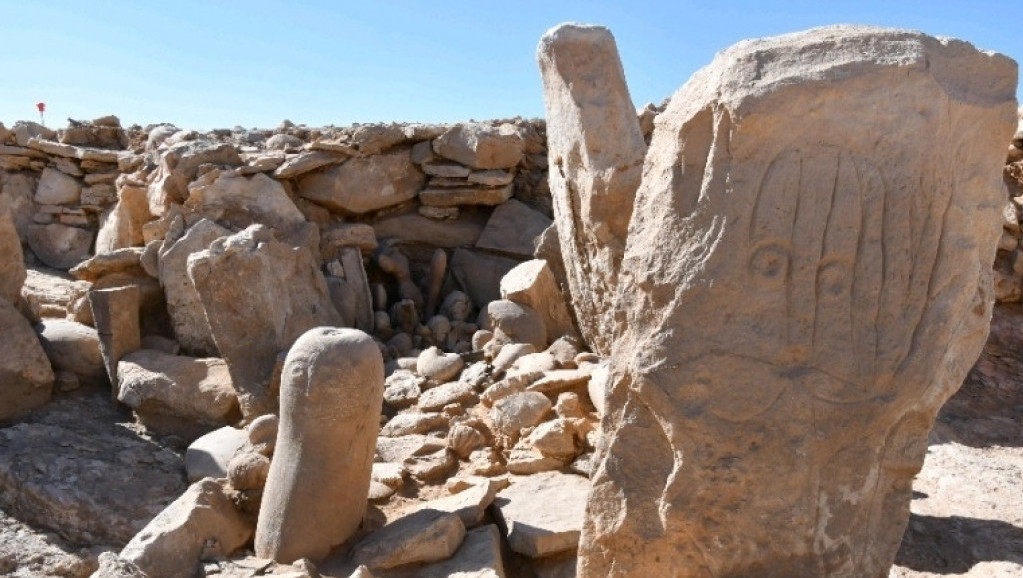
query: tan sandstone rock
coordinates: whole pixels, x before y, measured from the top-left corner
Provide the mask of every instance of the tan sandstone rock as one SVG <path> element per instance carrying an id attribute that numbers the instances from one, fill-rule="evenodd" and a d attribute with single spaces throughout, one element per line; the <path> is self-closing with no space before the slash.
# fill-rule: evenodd
<path id="1" fill-rule="evenodd" d="M 208 477 L 190 486 L 186 492 L 148 523 L 120 552 L 119 557 L 135 564 L 150 578 L 190 578 L 198 573 L 200 561 L 230 554 L 251 539 L 253 527 L 234 506 L 217 481 Z"/>
<path id="2" fill-rule="evenodd" d="M 359 527 L 366 507 L 384 384 L 382 357 L 373 339 L 359 330 L 318 327 L 308 331 L 294 343 L 285 361 L 281 389 L 280 422 L 277 444 L 263 496 L 255 539 L 256 555 L 288 563 L 304 556 L 315 561 L 323 558 L 332 548 L 348 539 Z"/>
<path id="3" fill-rule="evenodd" d="M 47 402 L 51 396 L 54 380 L 54 373 L 39 340 L 29 323 L 13 305 L 4 298 L 0 296 L 0 327 L 3 327 L 4 343 L 0 350 L 0 420 L 6 420 L 20 415 Z"/>
<path id="4" fill-rule="evenodd" d="M 227 364 L 238 393 L 243 415 L 248 419 L 273 411 L 276 405 L 270 384 L 278 353 L 287 350 L 298 337 L 315 326 L 340 326 L 341 319 L 330 300 L 325 280 L 314 257 L 307 248 L 290 246 L 275 239 L 270 230 L 261 225 L 254 225 L 234 235 L 218 239 L 207 249 L 188 257 L 188 275 L 197 291 L 216 344 Z"/>
<path id="5" fill-rule="evenodd" d="M 643 160 L 647 149 L 625 81 L 614 38 L 606 28 L 594 26 L 563 25 L 546 33 L 540 41 L 538 56 L 544 87 L 548 132 L 549 178 L 555 217 L 572 302 L 583 338 L 593 350 L 603 355 L 610 354 L 615 311 L 614 301 L 634 196 L 640 182 Z"/>
<path id="6" fill-rule="evenodd" d="M 409 149 L 399 149 L 381 155 L 354 158 L 339 166 L 335 166 L 325 170 L 304 175 L 298 181 L 298 195 L 334 211 L 344 213 L 361 214 L 399 204 L 414 198 L 422 187 L 426 177 L 411 162 Z"/>
<path id="7" fill-rule="evenodd" d="M 580 548 L 579 576 L 887 576 L 908 519 L 912 479 L 921 466 L 936 411 L 961 383 L 984 343 L 992 308 L 991 264 L 999 234 L 1004 150 L 1015 124 L 1016 64 L 1003 56 L 978 51 L 965 42 L 879 28 L 838 26 L 736 44 L 694 75 L 657 119 L 636 200 L 620 277 L 610 385 Z M 564 126 L 573 113 L 554 107 L 548 124 L 553 150 L 579 136 Z M 560 63 L 557 30 L 541 46 Z"/>
<path id="8" fill-rule="evenodd" d="M 12 304 L 16 304 L 21 301 L 21 289 L 27 277 L 21 244 L 11 211 L 0 203 L 0 297 Z"/>

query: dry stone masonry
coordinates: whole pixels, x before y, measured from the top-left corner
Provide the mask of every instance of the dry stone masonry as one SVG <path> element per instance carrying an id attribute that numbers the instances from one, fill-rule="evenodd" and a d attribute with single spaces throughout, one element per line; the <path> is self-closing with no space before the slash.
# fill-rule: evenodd
<path id="1" fill-rule="evenodd" d="M 396 124 L 189 131 L 168 124 L 123 128 L 116 116 L 75 122 L 57 131 L 28 121 L 0 128 L 0 319 L 9 341 L 0 351 L 0 575 L 122 578 L 287 576 L 291 578 L 662 576 L 886 576 L 906 525 L 910 492 L 937 409 L 962 382 L 987 333 L 992 301 L 1018 302 L 1023 292 L 1020 208 L 1023 198 L 1023 132 L 1012 137 L 1016 72 L 1010 60 L 957 41 L 875 28 L 835 27 L 737 44 L 720 55 L 668 101 L 634 108 L 611 32 L 599 26 L 562 25 L 542 37 L 538 54 L 548 119 L 433 124 Z"/>

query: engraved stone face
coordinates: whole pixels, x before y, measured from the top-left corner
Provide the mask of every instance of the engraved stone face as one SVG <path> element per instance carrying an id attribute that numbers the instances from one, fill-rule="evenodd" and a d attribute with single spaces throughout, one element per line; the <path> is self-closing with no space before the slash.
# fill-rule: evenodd
<path id="1" fill-rule="evenodd" d="M 835 27 L 740 44 L 724 52 L 680 90 L 657 121 L 634 206 L 620 276 L 609 393 L 580 549 L 580 576 L 886 576 L 907 522 L 912 478 L 922 464 L 928 432 L 939 407 L 959 385 L 983 344 L 991 309 L 990 266 L 998 234 L 999 167 L 1014 120 L 1015 65 L 1003 57 L 914 33 L 855 27 Z"/>

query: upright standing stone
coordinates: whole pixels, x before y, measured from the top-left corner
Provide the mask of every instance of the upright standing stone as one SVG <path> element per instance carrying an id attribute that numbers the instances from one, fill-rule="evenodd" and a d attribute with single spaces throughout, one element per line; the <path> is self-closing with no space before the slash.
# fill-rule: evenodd
<path id="1" fill-rule="evenodd" d="M 879 28 L 837 26 L 739 44 L 723 52 L 676 93 L 655 128 L 631 222 L 616 308 L 623 317 L 614 341 L 610 386 L 580 548 L 579 576 L 887 576 L 908 519 L 912 478 L 921 467 L 936 411 L 961 383 L 984 343 L 992 307 L 991 264 L 999 234 L 1004 148 L 1014 128 L 1016 65 L 1006 57 L 977 50 L 965 42 Z M 556 117 L 548 122 L 552 144 L 573 136 Z"/>
<path id="2" fill-rule="evenodd" d="M 316 260 L 307 247 L 296 247 L 277 241 L 271 231 L 262 225 L 254 225 L 234 235 L 218 239 L 206 250 L 188 256 L 188 274 L 199 296 L 216 345 L 228 365 L 244 417 L 248 420 L 273 411 L 276 407 L 275 394 L 269 389 L 278 354 L 287 350 L 305 331 L 321 325 L 338 326 L 342 320 L 330 300 L 326 283 Z"/>
<path id="3" fill-rule="evenodd" d="M 595 352 L 604 355 L 610 354 L 615 314 L 614 301 L 629 222 L 647 148 L 628 90 L 614 39 L 609 30 L 603 27 L 566 24 L 548 31 L 539 42 L 538 57 L 544 85 L 548 136 L 549 178 L 560 242 L 572 302 L 583 338 Z"/>
<path id="4" fill-rule="evenodd" d="M 116 401 L 118 396 L 117 364 L 125 354 L 141 349 L 141 335 L 139 311 L 140 303 L 140 292 L 138 286 L 129 285 L 110 289 L 90 290 L 88 297 L 99 338 L 100 351 L 112 386 L 111 400 Z"/>
<path id="5" fill-rule="evenodd" d="M 303 334 L 293 345 L 284 364 L 281 391 L 280 422 L 276 447 L 263 495 L 255 538 L 256 556 L 289 563 L 299 558 L 322 559 L 335 546 L 350 538 L 358 528 L 366 509 L 384 387 L 383 362 L 379 349 L 371 337 L 358 330 L 317 327 Z"/>

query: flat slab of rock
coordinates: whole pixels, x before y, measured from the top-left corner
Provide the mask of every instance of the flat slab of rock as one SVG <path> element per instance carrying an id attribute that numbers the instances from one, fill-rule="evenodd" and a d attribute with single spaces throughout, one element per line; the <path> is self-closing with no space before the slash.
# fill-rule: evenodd
<path id="1" fill-rule="evenodd" d="M 509 487 L 501 491 L 494 500 L 493 511 L 498 522 L 504 530 L 512 550 L 532 558 L 540 558 L 567 551 L 574 551 L 577 547 L 583 523 L 586 500 L 589 489 L 589 480 L 580 476 L 555 472 L 547 472 L 515 479 Z"/>
<path id="2" fill-rule="evenodd" d="M 422 578 L 505 578 L 505 573 L 501 551 L 501 543 L 499 531 L 496 525 L 490 524 L 468 531 L 461 545 L 450 559 L 417 569 L 417 575 Z"/>
<path id="3" fill-rule="evenodd" d="M 124 545 L 168 504 L 186 489 L 182 459 L 116 422 L 126 419 L 113 409 L 105 392 L 72 395 L 52 402 L 35 413 L 25 422 L 0 430 L 0 508 L 31 525 L 52 529 L 66 539 L 76 543 Z"/>
<path id="4" fill-rule="evenodd" d="M 508 201 L 495 208 L 484 230 L 476 244 L 477 248 L 507 253 L 519 258 L 530 259 L 534 253 L 534 241 L 551 225 L 552 220 L 542 213 L 515 199 L 509 199 Z"/>
<path id="5" fill-rule="evenodd" d="M 466 533 L 465 528 L 459 516 L 451 513 L 427 509 L 418 511 L 400 518 L 375 531 L 353 547 L 352 560 L 371 569 L 385 569 L 415 563 L 432 562 L 448 558 L 459 548 Z"/>
<path id="6" fill-rule="evenodd" d="M 510 199 L 514 188 L 511 184 L 506 186 L 493 188 L 485 187 L 432 188 L 426 189 L 419 193 L 420 202 L 424 205 L 430 207 L 452 207 L 466 205 L 500 205 Z"/>
<path id="7" fill-rule="evenodd" d="M 355 157 L 339 166 L 304 175 L 298 181 L 298 192 L 300 196 L 334 211 L 355 214 L 361 214 L 399 204 L 415 197 L 427 178 L 410 160 L 410 149 L 400 149 L 371 157 Z"/>

